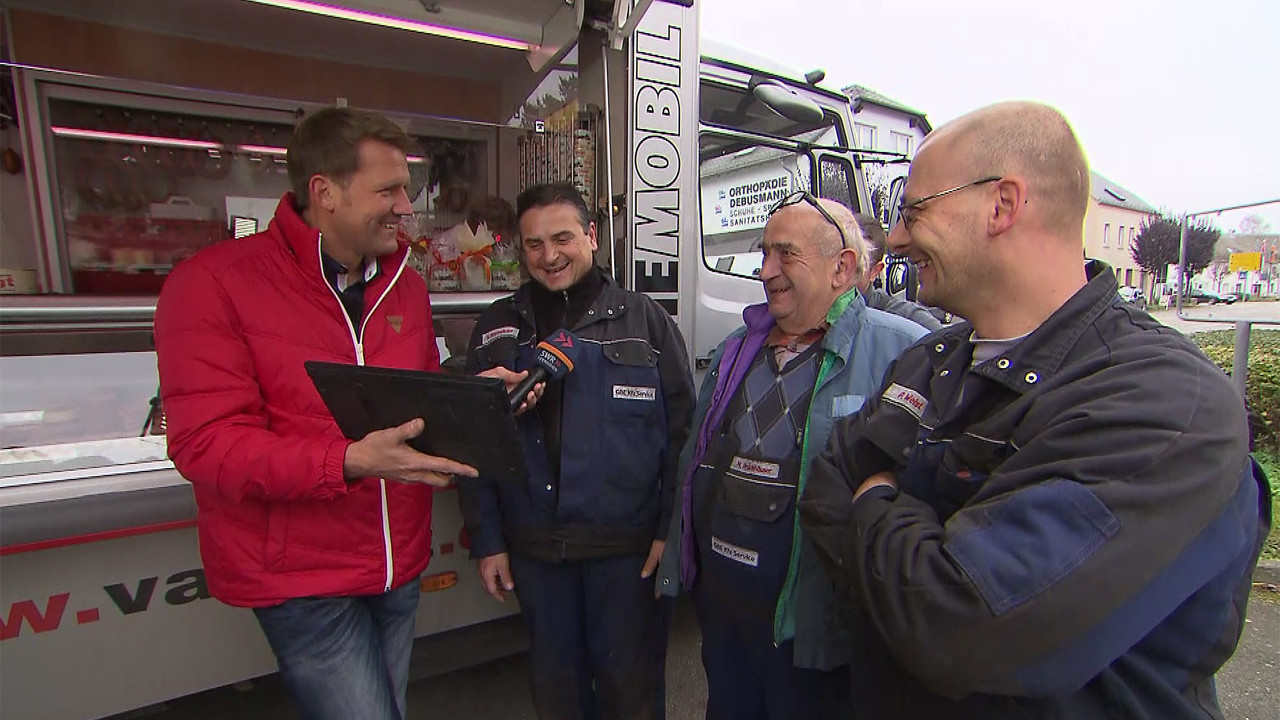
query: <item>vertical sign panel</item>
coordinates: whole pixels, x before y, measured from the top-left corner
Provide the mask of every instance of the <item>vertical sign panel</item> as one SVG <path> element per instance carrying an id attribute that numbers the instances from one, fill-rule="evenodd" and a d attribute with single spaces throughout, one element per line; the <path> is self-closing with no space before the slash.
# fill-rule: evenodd
<path id="1" fill-rule="evenodd" d="M 631 41 L 629 101 L 629 186 L 628 287 L 649 294 L 675 315 L 686 338 L 691 338 L 698 234 L 698 166 L 696 147 L 698 121 L 697 94 L 698 90 L 697 9 L 659 1 L 650 6 Z"/>

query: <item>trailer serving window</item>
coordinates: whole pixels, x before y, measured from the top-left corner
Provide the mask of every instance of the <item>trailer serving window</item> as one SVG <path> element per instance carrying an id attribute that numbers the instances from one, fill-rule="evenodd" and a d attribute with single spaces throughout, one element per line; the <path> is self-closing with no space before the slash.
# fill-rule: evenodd
<path id="1" fill-rule="evenodd" d="M 52 293 L 103 296 L 155 296 L 174 265 L 205 246 L 265 229 L 282 194 L 289 189 L 284 150 L 295 123 L 307 108 L 242 98 L 177 98 L 169 87 L 126 92 L 52 82 L 37 84 L 39 101 L 31 114 L 41 132 L 43 161 L 35 168 L 45 192 L 41 192 L 43 289 Z M 403 223 L 402 232 L 427 255 L 427 241 L 464 222 L 472 211 L 483 210 L 492 173 L 491 131 L 446 135 L 410 118 L 401 119 L 421 149 L 410 157 L 414 214 Z M 472 289 L 457 282 L 446 290 Z M 425 273 L 430 264 L 424 260 L 419 269 Z"/>
<path id="2" fill-rule="evenodd" d="M 0 255 L 38 259 L 29 270 L 41 279 L 26 297 L 3 297 L 0 352 L 0 486 L 26 482 L 35 475 L 50 479 L 102 477 L 127 467 L 131 472 L 167 466 L 163 427 L 153 401 L 158 389 L 151 321 L 156 297 L 173 267 L 204 247 L 265 229 L 289 183 L 284 159 L 287 141 L 304 108 L 276 101 L 123 82 L 112 88 L 51 78 L 33 81 L 25 118 L 37 139 L 29 168 L 36 192 L 37 237 L 10 235 L 0 238 Z M 410 160 L 414 214 L 401 227 L 414 246 L 413 266 L 427 277 L 433 266 L 428 241 L 477 217 L 514 244 L 514 217 L 500 208 L 490 195 L 490 180 L 497 174 L 493 128 L 449 127 L 423 119 L 401 118 L 421 149 Z M 436 330 L 443 358 L 463 353 L 474 320 L 441 293 L 436 296 Z M 448 290 L 492 290 L 489 271 L 464 285 L 455 271 Z M 456 271 L 464 266 L 462 248 L 448 267 Z M 471 304 L 497 296 L 484 291 Z M 519 282 L 518 268 L 508 282 Z"/>

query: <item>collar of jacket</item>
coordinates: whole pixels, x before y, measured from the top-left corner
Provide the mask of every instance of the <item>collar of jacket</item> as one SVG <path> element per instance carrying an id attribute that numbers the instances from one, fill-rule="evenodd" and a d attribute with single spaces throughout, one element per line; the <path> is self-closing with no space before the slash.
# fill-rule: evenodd
<path id="1" fill-rule="evenodd" d="M 323 268 L 320 245 L 320 231 L 307 223 L 296 209 L 295 196 L 292 192 L 286 192 L 280 200 L 268 230 L 281 239 L 299 263 L 305 275 L 325 287 L 329 287 Z M 396 251 L 376 258 L 380 268 L 389 272 L 380 272 L 374 279 L 376 284 L 395 274 L 396 269 L 405 261 L 408 251 L 408 245 L 399 241 Z"/>
<path id="2" fill-rule="evenodd" d="M 1085 266 L 1087 283 L 1056 311 L 1009 352 L 975 367 L 973 372 L 998 382 L 1020 393 L 1025 393 L 1037 384 L 1050 378 L 1061 369 L 1064 359 L 1080 338 L 1105 310 L 1118 302 L 1118 286 L 1113 269 L 1103 261 L 1091 260 Z M 973 354 L 970 339 L 973 329 L 968 322 L 947 328 L 921 341 L 933 343 L 932 354 L 934 368 L 960 361 L 955 357 L 958 350 L 963 349 L 963 365 L 967 365 Z"/>
<path id="3" fill-rule="evenodd" d="M 616 285 L 611 277 L 600 268 L 595 267 L 602 285 L 595 299 L 579 321 L 569 330 L 574 332 L 597 321 L 622 317 L 630 303 L 629 293 Z M 530 280 L 523 284 L 511 297 L 511 302 L 516 312 L 529 327 L 535 327 L 533 304 L 533 287 L 536 281 Z"/>
<path id="4" fill-rule="evenodd" d="M 857 326 L 866 310 L 865 302 L 856 288 L 852 288 L 836 298 L 829 309 L 825 318 L 829 328 L 824 335 L 822 342 L 823 349 L 834 353 L 846 362 Z M 769 314 L 767 302 L 745 307 L 742 314 L 748 337 L 760 335 L 767 336 L 775 324 L 774 318 Z"/>

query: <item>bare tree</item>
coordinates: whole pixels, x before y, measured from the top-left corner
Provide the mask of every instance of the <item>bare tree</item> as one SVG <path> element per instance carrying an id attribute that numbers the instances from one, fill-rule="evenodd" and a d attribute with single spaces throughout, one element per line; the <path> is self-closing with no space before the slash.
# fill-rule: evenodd
<path id="1" fill-rule="evenodd" d="M 1238 228 L 1241 234 L 1267 234 L 1271 232 L 1271 227 L 1269 222 L 1260 215 L 1255 213 L 1247 216 L 1240 221 Z"/>

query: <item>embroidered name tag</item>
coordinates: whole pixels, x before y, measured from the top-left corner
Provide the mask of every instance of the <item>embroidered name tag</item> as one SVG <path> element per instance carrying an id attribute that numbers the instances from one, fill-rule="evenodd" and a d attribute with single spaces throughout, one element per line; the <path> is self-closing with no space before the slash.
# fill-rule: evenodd
<path id="1" fill-rule="evenodd" d="M 753 567 L 758 567 L 758 553 L 726 542 L 713 536 L 712 539 L 712 548 L 714 552 L 736 562 Z"/>
<path id="2" fill-rule="evenodd" d="M 780 474 L 780 465 L 776 463 L 739 457 L 735 456 L 730 465 L 730 469 L 747 475 L 776 480 Z"/>
<path id="3" fill-rule="evenodd" d="M 912 389 L 893 382 L 882 395 L 883 400 L 904 408 L 918 419 L 921 418 L 927 403 L 926 398 L 920 393 Z"/>
<path id="4" fill-rule="evenodd" d="M 613 388 L 613 399 L 652 401 L 656 400 L 656 388 L 652 387 L 644 387 L 615 385 Z"/>
<path id="5" fill-rule="evenodd" d="M 480 347 L 484 347 L 499 339 L 508 337 L 515 338 L 518 336 L 518 329 L 513 326 L 507 326 L 494 329 L 482 334 Z"/>

